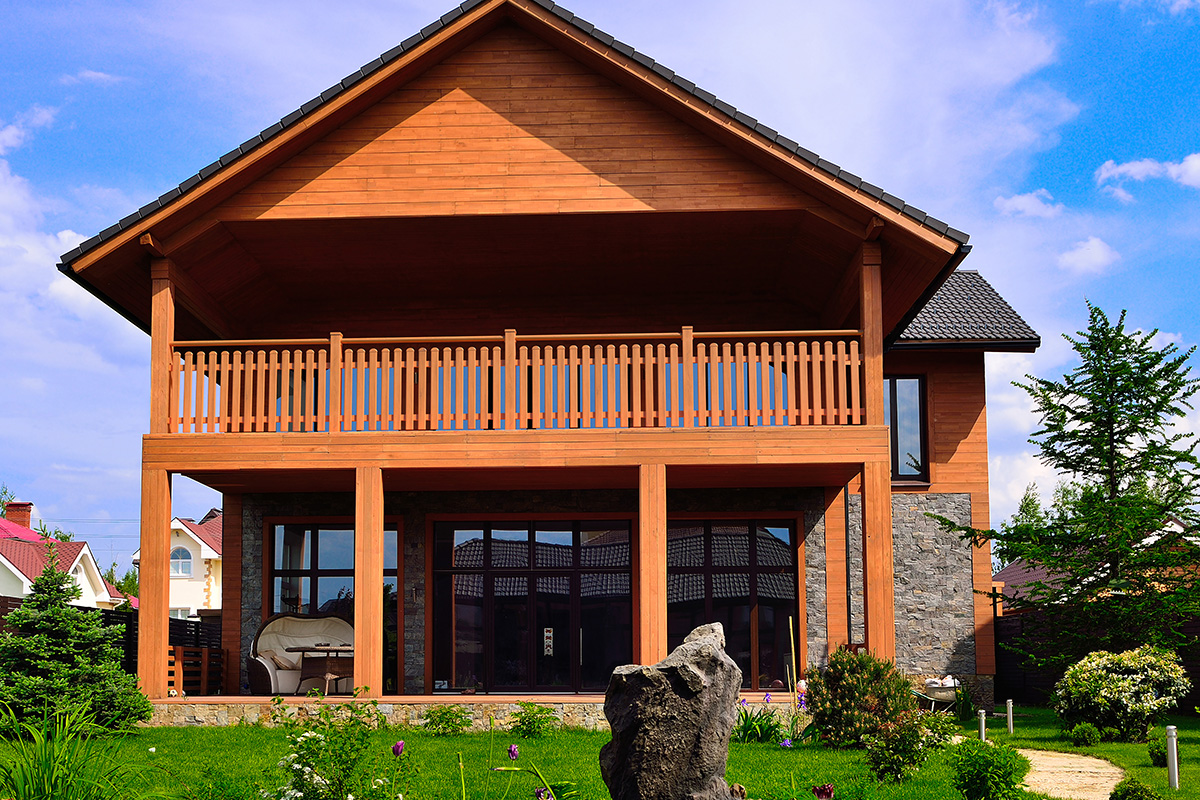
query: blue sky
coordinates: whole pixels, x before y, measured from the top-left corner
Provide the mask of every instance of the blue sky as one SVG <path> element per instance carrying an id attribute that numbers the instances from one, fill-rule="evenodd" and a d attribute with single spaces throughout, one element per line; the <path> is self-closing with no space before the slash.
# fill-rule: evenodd
<path id="1" fill-rule="evenodd" d="M 1189 347 L 1200 340 L 1195 281 L 1200 260 L 1200 0 L 1058 0 L 1042 3 L 749 0 L 574 1 L 567 7 L 809 148 L 968 233 L 975 248 L 963 267 L 980 270 L 1044 337 L 1038 354 L 988 357 L 993 521 L 1007 517 L 1031 479 L 1050 491 L 1055 477 L 1036 461 L 1026 439 L 1035 424 L 1027 399 L 1008 382 L 1029 372 L 1053 377 L 1072 365 L 1062 334 L 1086 324 L 1085 297 L 1113 313 L 1127 307 L 1132 327 L 1161 329 L 1161 339 Z M 149 0 L 115 3 L 0 2 L 0 479 L 45 518 L 89 539 L 100 562 L 125 562 L 136 547 L 139 449 L 148 414 L 148 339 L 54 270 L 58 255 L 165 191 L 449 9 L 446 2 L 173 2 Z M 178 481 L 175 513 L 198 517 L 219 500 L 206 489 Z M 1200 414 L 1180 424 L 1200 430 Z"/>

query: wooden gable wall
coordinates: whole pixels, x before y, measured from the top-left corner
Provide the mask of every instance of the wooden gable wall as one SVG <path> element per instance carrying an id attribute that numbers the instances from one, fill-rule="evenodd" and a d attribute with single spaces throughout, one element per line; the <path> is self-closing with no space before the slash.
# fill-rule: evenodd
<path id="1" fill-rule="evenodd" d="M 434 67 L 243 190 L 209 214 L 215 219 L 230 220 L 476 214 L 731 209 L 795 209 L 813 202 L 775 176 L 747 162 L 680 121 L 515 25 L 504 24 Z"/>

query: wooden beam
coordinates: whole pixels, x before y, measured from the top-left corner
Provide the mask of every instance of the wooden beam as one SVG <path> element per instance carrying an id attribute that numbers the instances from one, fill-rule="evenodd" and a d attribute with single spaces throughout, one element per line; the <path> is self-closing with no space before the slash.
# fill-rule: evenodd
<path id="1" fill-rule="evenodd" d="M 820 325 L 823 328 L 842 328 L 860 303 L 861 269 L 858 252 L 851 260 L 838 285 L 830 296 L 822 313 Z M 855 327 L 862 320 L 855 320 Z"/>
<path id="2" fill-rule="evenodd" d="M 866 229 L 864 237 L 865 241 L 876 241 L 882 233 L 885 227 L 884 221 L 877 216 L 873 216 L 867 223 Z"/>
<path id="3" fill-rule="evenodd" d="M 152 291 L 151 348 L 151 373 L 150 434 L 167 433 L 171 430 L 170 420 L 176 410 L 170 408 L 170 389 L 174 371 L 174 358 L 172 343 L 175 333 L 175 309 L 174 286 L 171 276 L 170 262 L 165 259 L 154 259 L 151 263 Z"/>
<path id="4" fill-rule="evenodd" d="M 204 287 L 170 258 L 166 247 L 149 232 L 141 237 L 140 242 L 153 258 L 152 268 L 171 281 L 176 301 L 220 338 L 237 338 L 241 329 L 227 315 L 221 305 L 216 302 Z"/>
<path id="5" fill-rule="evenodd" d="M 382 472 L 380 468 L 367 466 L 356 469 L 355 519 L 354 606 L 355 614 L 354 637 L 354 688 L 363 690 L 363 697 L 377 698 L 382 696 L 383 680 L 383 527 L 384 521 Z"/>
<path id="6" fill-rule="evenodd" d="M 883 347 L 882 293 L 881 274 L 881 248 L 877 242 L 865 242 L 855 257 L 860 272 L 859 289 L 860 328 L 862 334 L 864 382 L 865 421 L 867 425 L 884 425 Z"/>
<path id="7" fill-rule="evenodd" d="M 138 646 L 138 675 L 142 692 L 152 701 L 167 697 L 167 681 L 169 605 L 169 570 L 171 530 L 171 475 L 165 470 L 143 468 L 142 473 L 141 529 L 139 573 Z"/>
<path id="8" fill-rule="evenodd" d="M 824 488 L 825 562 L 826 636 L 829 655 L 833 653 L 837 648 L 850 643 L 849 626 L 846 520 L 846 486 Z"/>
<path id="9" fill-rule="evenodd" d="M 874 462 L 863 465 L 862 483 L 865 635 L 868 648 L 876 657 L 895 661 L 895 612 L 890 471 L 890 464 Z"/>
<path id="10" fill-rule="evenodd" d="M 644 464 L 639 466 L 639 518 L 634 589 L 635 617 L 635 661 L 644 664 L 654 664 L 667 656 L 666 543 L 666 468 L 664 464 Z"/>
<path id="11" fill-rule="evenodd" d="M 222 496 L 222 518 L 221 643 L 224 654 L 225 673 L 222 692 L 227 695 L 237 695 L 241 686 L 241 669 L 242 545 L 242 520 L 243 506 L 241 494 L 229 493 Z"/>

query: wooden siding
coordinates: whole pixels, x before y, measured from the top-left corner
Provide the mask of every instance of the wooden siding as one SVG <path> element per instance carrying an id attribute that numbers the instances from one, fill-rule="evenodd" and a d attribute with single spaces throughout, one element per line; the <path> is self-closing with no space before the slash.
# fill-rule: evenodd
<path id="1" fill-rule="evenodd" d="M 885 359 L 885 373 L 900 375 L 918 374 L 926 376 L 926 388 L 930 481 L 928 488 L 895 484 L 892 492 L 970 493 L 972 526 L 985 529 L 990 527 L 984 353 L 976 351 L 931 351 L 927 352 L 889 352 Z M 976 636 L 976 668 L 978 674 L 995 674 L 994 626 L 990 599 L 977 593 L 974 598 Z M 976 593 L 990 591 L 992 570 L 990 544 L 973 550 L 973 580 Z"/>
<path id="2" fill-rule="evenodd" d="M 244 189 L 211 213 L 210 218 L 225 220 L 473 214 L 816 207 L 813 200 L 776 177 L 742 159 L 670 115 L 516 26 L 503 25 L 439 64 Z"/>
<path id="3" fill-rule="evenodd" d="M 242 495 L 237 493 L 224 493 L 222 500 L 222 576 L 221 599 L 222 603 L 221 620 L 221 642 L 226 654 L 225 663 L 225 685 L 228 693 L 237 693 L 241 686 L 241 640 L 243 503 Z"/>

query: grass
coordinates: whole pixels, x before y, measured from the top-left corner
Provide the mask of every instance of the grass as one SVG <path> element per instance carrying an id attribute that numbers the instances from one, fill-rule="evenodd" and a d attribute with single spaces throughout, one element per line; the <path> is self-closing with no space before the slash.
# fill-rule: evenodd
<path id="1" fill-rule="evenodd" d="M 436 738 L 416 729 L 379 731 L 371 745 L 386 753 L 396 739 L 404 738 L 409 755 L 419 770 L 411 788 L 412 798 L 461 799 L 458 753 L 463 757 L 468 798 L 501 798 L 509 775 L 487 771 L 489 748 L 493 764 L 508 764 L 507 747 L 512 741 L 520 744 L 520 765 L 536 764 L 551 782 L 569 780 L 577 782 L 582 797 L 604 800 L 609 796 L 599 774 L 598 751 L 609 738 L 606 732 L 562 730 L 538 740 L 521 740 L 497 730 L 493 745 L 488 733 Z M 177 791 L 181 797 L 198 796 L 205 768 L 220 772 L 233 781 L 273 787 L 282 782 L 276 764 L 287 750 L 282 731 L 250 726 L 141 729 L 119 740 L 119 752 L 128 765 L 150 767 L 146 774 L 159 788 Z M 839 798 L 854 794 L 846 790 L 868 777 L 861 751 L 837 751 L 810 744 L 787 750 L 767 744 L 734 744 L 730 748 L 726 779 L 747 786 L 750 796 L 769 800 L 808 799 L 814 784 L 835 783 Z M 1180 726 L 1181 792 L 1166 789 L 1166 770 L 1150 766 L 1146 744 L 1106 744 L 1077 749 L 1061 738 L 1055 717 L 1046 709 L 1019 708 L 1015 736 L 1007 737 L 1002 720 L 989 720 L 989 738 L 1024 748 L 1075 752 L 1108 759 L 1169 798 L 1200 800 L 1200 718 L 1179 716 L 1167 722 Z M 951 785 L 951 774 L 946 753 L 935 753 L 912 781 L 897 785 L 867 783 L 866 799 L 927 798 L 931 800 L 961 800 Z M 508 798 L 531 799 L 535 784 L 532 775 L 516 774 Z M 973 724 L 963 732 L 974 735 Z"/>
<path id="2" fill-rule="evenodd" d="M 1165 737 L 1165 725 L 1172 724 L 1178 727 L 1180 756 L 1180 790 L 1176 792 L 1167 788 L 1167 769 L 1151 766 L 1146 743 L 1104 743 L 1091 747 L 1076 747 L 1061 736 L 1061 731 L 1053 711 L 1042 708 L 1019 708 L 1015 713 L 1013 737 L 1008 736 L 1003 719 L 989 721 L 989 738 L 995 741 L 1008 743 L 1021 748 L 1077 753 L 1105 759 L 1124 769 L 1126 773 L 1153 788 L 1165 797 L 1187 800 L 1200 800 L 1200 719 L 1193 715 L 1177 715 L 1167 718 L 1151 734 L 1156 737 Z"/>

